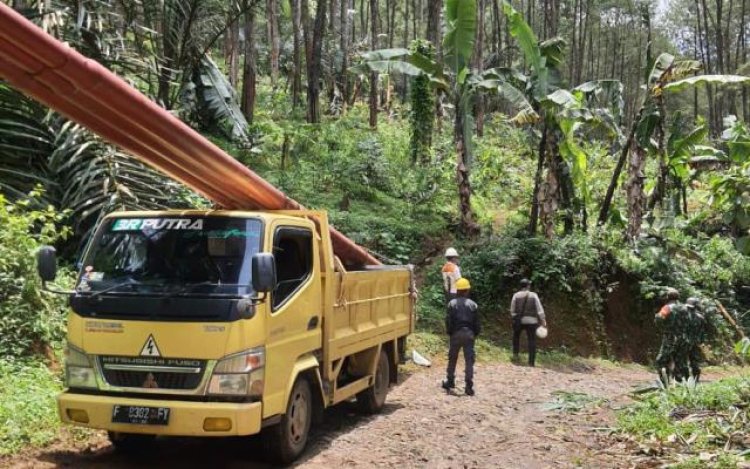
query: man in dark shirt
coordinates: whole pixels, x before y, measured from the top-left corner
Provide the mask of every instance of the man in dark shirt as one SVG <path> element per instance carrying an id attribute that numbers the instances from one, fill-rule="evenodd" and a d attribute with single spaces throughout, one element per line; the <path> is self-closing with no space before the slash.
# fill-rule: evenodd
<path id="1" fill-rule="evenodd" d="M 441 384 L 444 389 L 449 390 L 455 387 L 455 370 L 459 352 L 463 348 L 465 364 L 465 393 L 472 397 L 475 393 L 473 387 L 473 369 L 475 357 L 474 345 L 475 339 L 480 334 L 480 327 L 477 304 L 468 298 L 470 290 L 470 282 L 464 278 L 460 278 L 456 283 L 457 297 L 449 302 L 446 317 L 446 331 L 450 337 L 447 372 L 447 379 Z"/>

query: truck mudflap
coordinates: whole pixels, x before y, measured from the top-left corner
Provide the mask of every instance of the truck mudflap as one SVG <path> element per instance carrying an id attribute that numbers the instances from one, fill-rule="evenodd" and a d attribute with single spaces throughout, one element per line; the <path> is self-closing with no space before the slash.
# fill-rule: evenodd
<path id="1" fill-rule="evenodd" d="M 262 403 L 239 403 L 197 402 L 173 400 L 138 399 L 113 396 L 102 396 L 65 392 L 57 396 L 58 410 L 61 421 L 75 425 L 117 432 L 175 436 L 237 436 L 260 433 L 262 422 Z M 119 414 L 123 409 L 140 408 L 162 409 L 158 419 L 149 424 L 125 423 L 114 422 L 116 406 Z"/>

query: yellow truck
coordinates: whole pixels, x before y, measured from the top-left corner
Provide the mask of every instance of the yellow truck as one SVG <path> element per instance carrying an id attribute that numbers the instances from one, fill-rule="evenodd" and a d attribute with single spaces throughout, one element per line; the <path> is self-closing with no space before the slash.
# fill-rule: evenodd
<path id="1" fill-rule="evenodd" d="M 317 211 L 164 211 L 113 213 L 102 220 L 85 251 L 75 289 L 71 291 L 65 368 L 66 389 L 57 399 L 60 419 L 74 425 L 107 430 L 114 446 L 121 450 L 137 450 L 158 435 L 219 436 L 262 434 L 268 454 L 275 462 L 290 463 L 304 450 L 311 424 L 320 418 L 324 408 L 353 398 L 364 412 L 375 413 L 383 408 L 389 386 L 397 381 L 398 365 L 405 352 L 405 338 L 414 330 L 414 272 L 406 266 L 364 267 L 360 270 L 346 270 L 333 252 L 326 213 Z M 55 279 L 57 266 L 54 248 L 44 247 L 38 254 L 38 270 L 45 283 Z"/>

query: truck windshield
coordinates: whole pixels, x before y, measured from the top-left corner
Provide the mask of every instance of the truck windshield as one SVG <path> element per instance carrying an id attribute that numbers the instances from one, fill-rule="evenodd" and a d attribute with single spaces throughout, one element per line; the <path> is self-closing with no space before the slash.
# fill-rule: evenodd
<path id="1" fill-rule="evenodd" d="M 259 251 L 262 228 L 262 223 L 257 218 L 203 217 L 123 218 L 107 219 L 99 229 L 83 262 L 83 268 L 76 289 L 79 294 L 125 294 L 130 293 L 163 295 L 200 294 L 249 294 L 251 290 L 251 258 Z"/>

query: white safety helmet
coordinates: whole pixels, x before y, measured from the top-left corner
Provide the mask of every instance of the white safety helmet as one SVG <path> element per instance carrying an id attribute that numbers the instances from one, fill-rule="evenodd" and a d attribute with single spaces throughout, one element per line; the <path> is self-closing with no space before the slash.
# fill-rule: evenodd
<path id="1" fill-rule="evenodd" d="M 542 339 L 546 338 L 548 334 L 548 329 L 545 327 L 541 326 L 536 329 L 536 336 L 541 339 Z"/>
<path id="2" fill-rule="evenodd" d="M 445 257 L 448 258 L 455 257 L 459 257 L 459 255 L 456 249 L 452 247 L 449 247 L 445 252 Z"/>

